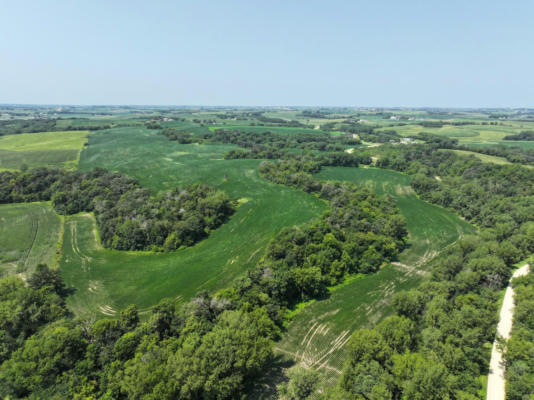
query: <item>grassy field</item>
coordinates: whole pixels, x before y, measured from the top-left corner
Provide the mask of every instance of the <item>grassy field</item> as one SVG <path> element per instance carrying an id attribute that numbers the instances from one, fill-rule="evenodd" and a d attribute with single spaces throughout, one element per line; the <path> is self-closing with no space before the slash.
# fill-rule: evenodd
<path id="1" fill-rule="evenodd" d="M 69 168 L 75 167 L 81 150 L 87 141 L 88 131 L 63 131 L 61 132 L 46 132 L 8 135 L 0 137 L 0 169 L 20 169 L 23 164 L 31 168 L 41 166 L 61 166 Z"/>
<path id="2" fill-rule="evenodd" d="M 93 218 L 89 215 L 80 215 L 69 218 L 65 226 L 62 256 L 60 263 L 64 279 L 77 291 L 68 300 L 71 307 L 79 315 L 86 314 L 111 315 L 132 302 L 145 311 L 163 298 L 170 297 L 187 300 L 203 289 L 215 290 L 229 285 L 233 279 L 242 274 L 260 259 L 268 242 L 284 227 L 302 223 L 320 214 L 327 207 L 324 202 L 315 197 L 296 190 L 273 184 L 259 177 L 257 173 L 258 160 L 223 160 L 222 156 L 231 146 L 209 145 L 181 145 L 143 128 L 118 128 L 90 135 L 89 145 L 81 155 L 80 168 L 86 170 L 98 166 L 123 172 L 139 179 L 142 185 L 155 191 L 197 182 L 203 182 L 224 190 L 233 198 L 240 199 L 240 206 L 228 222 L 215 231 L 206 239 L 192 247 L 172 253 L 158 254 L 144 252 L 122 252 L 103 249 L 97 244 Z"/>
<path id="3" fill-rule="evenodd" d="M 344 346 L 354 330 L 374 324 L 391 313 L 391 299 L 396 292 L 415 287 L 426 273 L 430 261 L 436 258 L 445 247 L 455 242 L 460 236 L 475 232 L 473 227 L 447 210 L 430 204 L 417 198 L 410 186 L 410 177 L 396 172 L 371 168 L 347 168 L 337 167 L 324 169 L 317 177 L 327 180 L 342 180 L 352 182 L 370 187 L 380 194 L 389 194 L 395 197 L 402 214 L 406 217 L 410 247 L 401 254 L 399 261 L 385 267 L 377 273 L 355 279 L 332 290 L 328 299 L 314 302 L 296 314 L 289 324 L 281 342 L 277 343 L 277 351 L 290 357 L 303 366 L 316 369 L 324 373 L 324 379 L 331 384 L 338 379 L 345 357 Z"/>
<path id="4" fill-rule="evenodd" d="M 22 273 L 27 274 L 32 272 L 34 267 L 39 263 L 45 263 L 51 266 L 55 265 L 56 245 L 60 237 L 61 221 L 48 203 L 24 203 L 20 204 L 10 204 L 0 205 L 0 274 Z"/>

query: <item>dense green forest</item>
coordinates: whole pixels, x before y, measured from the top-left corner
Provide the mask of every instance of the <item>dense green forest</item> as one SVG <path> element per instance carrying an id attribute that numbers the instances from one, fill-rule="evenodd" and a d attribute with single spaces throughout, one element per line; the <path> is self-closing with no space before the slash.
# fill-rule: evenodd
<path id="1" fill-rule="evenodd" d="M 380 199 L 369 190 L 346 183 L 321 182 L 305 172 L 301 172 L 300 188 L 315 193 L 329 202 L 330 208 L 321 218 L 306 225 L 285 229 L 270 243 L 264 262 L 248 274 L 247 278 L 238 281 L 231 290 L 224 292 L 226 296 L 235 302 L 273 306 L 278 310 L 282 307 L 291 306 L 294 302 L 325 296 L 327 287 L 342 282 L 345 276 L 356 273 L 370 273 L 376 271 L 383 263 L 394 260 L 405 245 L 406 230 L 404 218 L 399 214 L 394 202 L 391 198 Z M 293 186 L 295 183 L 282 179 L 302 163 L 294 162 L 263 163 L 260 169 L 262 175 L 275 182 Z M 281 322 L 279 313 L 273 316 L 275 320 Z"/>

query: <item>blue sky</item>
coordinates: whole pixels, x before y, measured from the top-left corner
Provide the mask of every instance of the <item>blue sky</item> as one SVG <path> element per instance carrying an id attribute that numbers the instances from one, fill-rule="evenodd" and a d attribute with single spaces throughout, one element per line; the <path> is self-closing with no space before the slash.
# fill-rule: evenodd
<path id="1" fill-rule="evenodd" d="M 475 0 L 453 1 L 343 1 L 339 0 L 201 1 L 74 1 L 14 1 L 0 0 L 0 103 L 95 104 L 379 106 L 498 107 L 534 107 L 534 1 L 481 1 Z"/>

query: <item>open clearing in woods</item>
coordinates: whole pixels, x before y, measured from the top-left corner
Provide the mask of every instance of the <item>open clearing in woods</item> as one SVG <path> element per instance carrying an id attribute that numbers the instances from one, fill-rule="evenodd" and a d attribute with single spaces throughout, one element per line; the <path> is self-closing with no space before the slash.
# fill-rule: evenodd
<path id="1" fill-rule="evenodd" d="M 474 233 L 474 227 L 447 210 L 418 199 L 410 186 L 410 178 L 400 173 L 373 168 L 356 168 L 330 167 L 322 170 L 317 176 L 324 180 L 343 180 L 370 187 L 380 194 L 389 194 L 395 197 L 401 212 L 406 218 L 410 247 L 401 254 L 398 261 L 383 268 L 377 273 L 357 278 L 332 290 L 328 299 L 314 302 L 305 307 L 294 316 L 280 342 L 276 344 L 277 351 L 292 358 L 300 365 L 318 370 L 323 373 L 324 379 L 331 384 L 338 379 L 345 357 L 345 345 L 353 331 L 359 328 L 373 325 L 392 312 L 391 301 L 394 294 L 399 291 L 415 287 L 424 275 L 430 262 L 447 246 L 455 242 L 461 235 Z"/>
<path id="2" fill-rule="evenodd" d="M 51 266 L 55 264 L 56 244 L 60 237 L 61 220 L 48 203 L 20 203 L 18 204 L 8 204 L 0 205 L 0 274 L 24 273 L 26 275 L 32 272 L 37 263 L 45 263 Z"/>
<path id="3" fill-rule="evenodd" d="M 95 133 L 90 136 L 89 145 L 82 153 L 79 169 L 88 170 L 97 167 L 120 171 L 138 179 L 144 187 L 157 191 L 199 182 L 211 185 L 227 192 L 232 198 L 240 199 L 240 206 L 225 224 L 211 233 L 208 238 L 191 247 L 168 253 L 134 252 L 117 251 L 100 248 L 95 240 L 94 218 L 86 214 L 71 217 L 66 220 L 61 266 L 62 273 L 68 285 L 75 288 L 75 293 L 67 301 L 77 314 L 94 314 L 100 317 L 111 315 L 132 302 L 144 311 L 166 297 L 187 300 L 203 289 L 214 290 L 229 286 L 234 279 L 256 264 L 263 254 L 268 243 L 282 228 L 306 222 L 326 209 L 326 202 L 301 191 L 274 184 L 258 176 L 257 170 L 260 160 L 223 160 L 223 154 L 235 146 L 219 145 L 181 145 L 144 128 L 128 127 Z"/>

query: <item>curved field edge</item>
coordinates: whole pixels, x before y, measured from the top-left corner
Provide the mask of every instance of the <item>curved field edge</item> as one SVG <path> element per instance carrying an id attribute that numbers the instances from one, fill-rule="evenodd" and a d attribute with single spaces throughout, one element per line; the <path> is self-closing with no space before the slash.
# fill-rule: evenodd
<path id="1" fill-rule="evenodd" d="M 31 273 L 37 264 L 43 263 L 53 266 L 56 261 L 57 244 L 60 238 L 62 220 L 53 210 L 49 203 L 18 203 L 0 205 L 0 274 L 7 274 L 20 273 L 25 276 Z"/>
<path id="2" fill-rule="evenodd" d="M 232 198 L 240 199 L 240 206 L 227 222 L 212 232 L 208 238 L 191 247 L 169 253 L 127 252 L 104 249 L 99 246 L 93 216 L 86 214 L 69 217 L 66 222 L 60 267 L 67 284 L 76 290 L 68 300 L 70 307 L 77 315 L 112 316 L 120 309 L 134 303 L 144 312 L 164 298 L 174 298 L 181 302 L 189 299 L 201 290 L 215 290 L 229 286 L 232 281 L 258 262 L 270 240 L 283 228 L 305 222 L 321 214 L 326 208 L 326 202 L 300 191 L 274 184 L 258 176 L 257 170 L 260 160 L 223 160 L 223 155 L 231 146 L 207 145 L 180 145 L 145 129 L 128 127 L 115 129 L 91 135 L 89 147 L 82 153 L 80 168 L 87 170 L 98 166 L 122 172 L 138 179 L 142 185 L 156 191 L 197 182 L 205 183 L 226 191 Z"/>
<path id="3" fill-rule="evenodd" d="M 324 180 L 343 180 L 370 187 L 380 194 L 387 194 L 395 196 L 402 215 L 406 217 L 409 236 L 409 247 L 400 256 L 398 261 L 386 266 L 376 273 L 352 280 L 331 291 L 329 299 L 311 303 L 296 314 L 289 324 L 280 342 L 276 344 L 276 349 L 279 354 L 287 357 L 303 367 L 319 370 L 325 383 L 332 384 L 336 382 L 342 369 L 345 356 L 344 346 L 354 330 L 374 325 L 392 312 L 391 301 L 394 294 L 417 286 L 426 273 L 430 262 L 436 258 L 444 248 L 451 245 L 461 236 L 475 232 L 475 228 L 447 210 L 419 199 L 410 187 L 410 177 L 397 172 L 372 168 L 354 168 L 332 167 L 323 169 L 317 176 Z"/>

